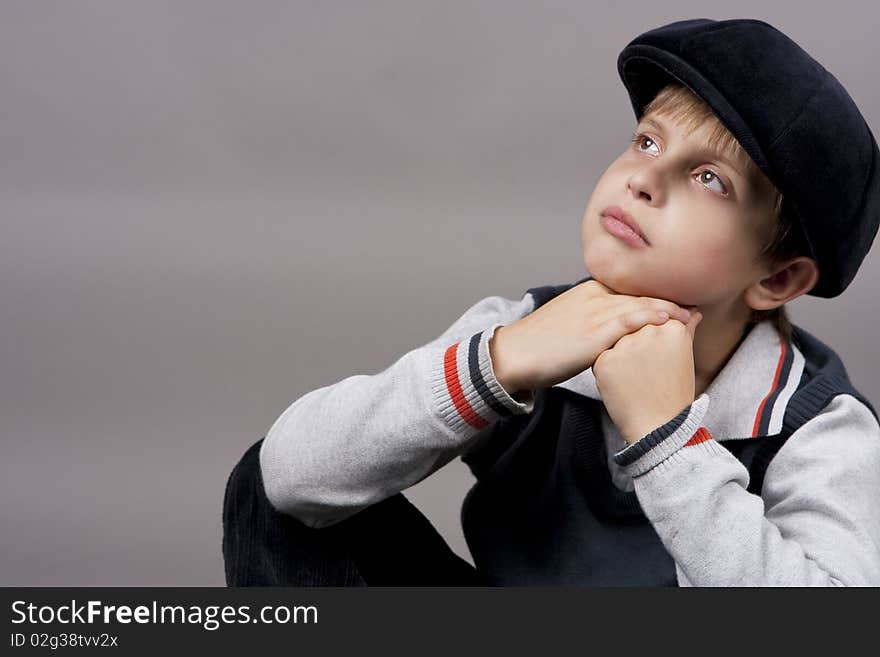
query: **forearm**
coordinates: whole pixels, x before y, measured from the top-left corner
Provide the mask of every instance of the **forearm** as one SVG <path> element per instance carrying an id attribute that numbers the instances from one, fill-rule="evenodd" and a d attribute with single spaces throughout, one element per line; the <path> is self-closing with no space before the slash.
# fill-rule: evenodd
<path id="1" fill-rule="evenodd" d="M 778 527 L 765 518 L 763 499 L 747 491 L 748 475 L 742 465 L 716 441 L 711 440 L 687 448 L 688 453 L 673 456 L 661 465 L 634 480 L 635 489 L 643 509 L 689 583 L 696 586 L 828 586 L 842 583 L 828 568 L 807 556 L 802 545 L 795 540 L 783 537 Z"/>
<path id="2" fill-rule="evenodd" d="M 880 559 L 876 545 L 880 524 L 871 499 L 877 492 L 877 478 L 868 467 L 859 470 L 858 459 L 876 464 L 878 449 L 870 446 L 872 435 L 860 438 L 867 448 L 849 467 L 841 464 L 828 449 L 834 444 L 833 436 L 823 435 L 820 423 L 796 437 L 801 443 L 781 452 L 764 482 L 764 497 L 748 493 L 748 470 L 700 425 L 708 400 L 705 396 L 689 410 L 689 417 L 665 439 L 624 467 L 632 474 L 635 490 L 644 511 L 689 584 L 700 586 L 742 586 L 877 585 L 880 581 Z M 845 488 L 828 477 L 835 466 L 849 477 Z M 804 460 L 797 450 L 806 453 L 811 443 L 822 445 L 813 461 Z"/>
<path id="3" fill-rule="evenodd" d="M 267 496 L 274 506 L 312 526 L 330 525 L 364 508 L 417 483 L 459 455 L 501 416 L 531 411 L 533 402 L 521 403 L 509 396 L 494 377 L 487 342 L 498 322 L 520 306 L 498 309 L 498 301 L 490 305 L 481 302 L 440 338 L 399 358 L 393 365 L 376 375 L 355 375 L 309 393 L 292 403 L 268 430 L 260 452 L 261 469 Z M 483 321 L 492 325 L 467 335 Z"/>

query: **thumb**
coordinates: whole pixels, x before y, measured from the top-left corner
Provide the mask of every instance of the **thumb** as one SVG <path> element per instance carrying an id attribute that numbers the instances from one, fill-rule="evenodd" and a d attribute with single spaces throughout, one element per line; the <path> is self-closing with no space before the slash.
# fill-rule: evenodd
<path id="1" fill-rule="evenodd" d="M 702 313 L 698 311 L 693 311 L 691 316 L 686 325 L 686 327 L 691 338 L 693 340 L 695 333 L 697 325 L 699 324 L 703 317 Z"/>

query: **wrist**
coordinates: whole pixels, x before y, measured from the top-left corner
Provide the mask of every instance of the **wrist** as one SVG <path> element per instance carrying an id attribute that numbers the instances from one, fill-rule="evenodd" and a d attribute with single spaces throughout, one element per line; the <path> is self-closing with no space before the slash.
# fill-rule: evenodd
<path id="1" fill-rule="evenodd" d="M 493 334 L 488 343 L 490 359 L 494 376 L 498 382 L 511 397 L 528 393 L 521 388 L 523 388 L 515 378 L 509 367 L 510 364 L 509 355 L 505 348 L 506 344 L 503 333 L 507 326 L 501 326 L 496 329 Z"/>
<path id="2" fill-rule="evenodd" d="M 673 413 L 664 413 L 656 414 L 651 417 L 642 418 L 635 422 L 624 430 L 620 432 L 621 437 L 628 445 L 632 445 L 648 434 L 676 419 L 682 411 L 682 408 L 687 409 L 692 402 L 679 407 L 679 410 Z"/>

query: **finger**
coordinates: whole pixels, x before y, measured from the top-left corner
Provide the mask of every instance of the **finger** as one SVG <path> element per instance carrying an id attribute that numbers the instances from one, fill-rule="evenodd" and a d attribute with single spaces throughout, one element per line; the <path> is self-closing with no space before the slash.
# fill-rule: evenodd
<path id="1" fill-rule="evenodd" d="M 687 309 L 672 301 L 661 298 L 646 296 L 635 296 L 615 292 L 603 284 L 592 279 L 586 283 L 595 283 L 599 291 L 594 290 L 593 298 L 603 296 L 602 291 L 610 292 L 604 295 L 601 305 L 602 312 L 593 318 L 600 322 L 617 315 L 623 306 L 631 312 L 635 312 L 639 309 L 647 310 L 664 311 L 671 317 L 680 321 L 685 325 L 689 320 L 692 313 Z"/>
<path id="2" fill-rule="evenodd" d="M 696 329 L 703 317 L 702 312 L 696 311 L 692 316 L 690 320 L 686 323 L 686 327 L 690 336 L 693 341 Z"/>
<path id="3" fill-rule="evenodd" d="M 600 325 L 610 321 L 621 321 L 629 322 L 619 328 L 623 330 L 627 327 L 633 327 L 628 332 L 637 330 L 646 323 L 656 323 L 652 320 L 646 318 L 664 312 L 671 318 L 679 320 L 682 324 L 686 324 L 690 317 L 688 313 L 674 303 L 665 300 L 647 297 L 624 297 L 618 300 L 607 300 L 602 306 L 602 310 L 591 316 L 591 322 Z M 622 317 L 630 319 L 618 319 Z"/>
<path id="4" fill-rule="evenodd" d="M 602 323 L 598 332 L 604 347 L 609 348 L 625 335 L 636 332 L 644 326 L 650 324 L 661 325 L 669 320 L 669 315 L 663 311 L 643 308 L 635 311 L 622 312 Z"/>
<path id="5" fill-rule="evenodd" d="M 674 302 L 663 299 L 651 297 L 639 297 L 634 299 L 638 304 L 646 309 L 652 309 L 658 312 L 666 312 L 671 317 L 680 321 L 685 325 L 690 319 L 692 313 Z"/>
<path id="6" fill-rule="evenodd" d="M 683 323 L 686 323 L 692 319 L 693 312 L 686 309 L 673 302 L 664 300 L 655 300 L 655 305 L 655 309 L 667 312 L 672 318 L 677 319 Z"/>

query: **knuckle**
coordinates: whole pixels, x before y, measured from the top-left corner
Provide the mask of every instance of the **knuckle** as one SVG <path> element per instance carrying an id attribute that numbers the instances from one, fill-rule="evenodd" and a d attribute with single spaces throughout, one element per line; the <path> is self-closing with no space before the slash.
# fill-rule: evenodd
<path id="1" fill-rule="evenodd" d="M 687 332 L 686 326 L 680 320 L 676 319 L 671 319 L 666 322 L 662 328 L 668 334 L 676 336 L 681 335 Z"/>

